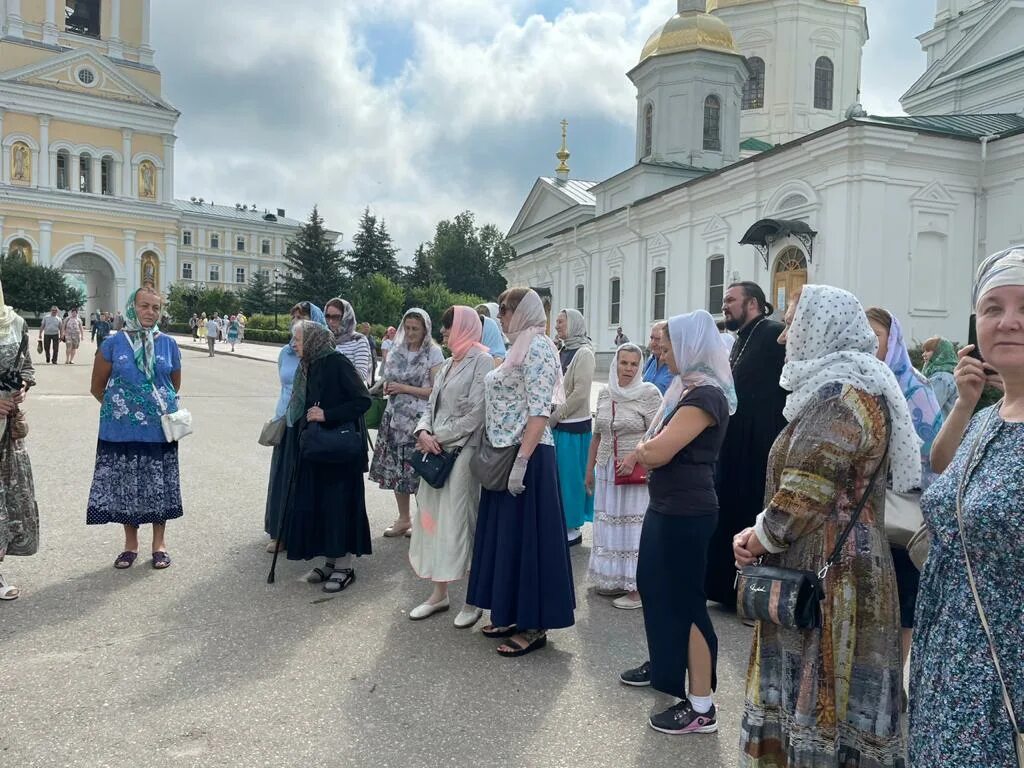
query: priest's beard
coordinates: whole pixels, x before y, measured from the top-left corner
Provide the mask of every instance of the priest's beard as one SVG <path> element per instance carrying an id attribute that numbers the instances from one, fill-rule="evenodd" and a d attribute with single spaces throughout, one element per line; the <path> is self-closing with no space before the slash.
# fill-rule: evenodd
<path id="1" fill-rule="evenodd" d="M 733 317 L 725 321 L 725 325 L 726 329 L 733 332 L 737 332 L 747 325 L 753 318 L 751 317 L 748 309 L 744 309 L 743 316 L 738 318 Z"/>

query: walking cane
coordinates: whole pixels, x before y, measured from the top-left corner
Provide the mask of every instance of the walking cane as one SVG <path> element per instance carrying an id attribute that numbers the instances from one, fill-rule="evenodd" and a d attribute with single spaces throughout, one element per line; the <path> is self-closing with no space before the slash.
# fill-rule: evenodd
<path id="1" fill-rule="evenodd" d="M 281 543 L 287 520 L 292 503 L 296 480 L 299 470 L 299 459 L 301 455 L 301 436 L 306 424 L 304 417 L 296 437 L 296 457 L 292 473 L 289 479 L 289 486 L 284 509 L 277 533 L 276 544 L 270 571 L 267 578 L 267 584 L 275 584 L 275 577 L 276 565 L 281 547 Z"/>

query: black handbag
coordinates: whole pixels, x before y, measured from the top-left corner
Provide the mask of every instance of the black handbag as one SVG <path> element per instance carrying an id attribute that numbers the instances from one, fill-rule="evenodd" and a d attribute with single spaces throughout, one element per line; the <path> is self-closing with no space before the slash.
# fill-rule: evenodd
<path id="1" fill-rule="evenodd" d="M 766 622 L 793 629 L 820 629 L 822 622 L 821 602 L 825 596 L 824 583 L 828 572 L 839 556 L 846 540 L 857 521 L 875 486 L 882 469 L 887 463 L 888 446 L 887 451 L 878 464 L 862 497 L 849 522 L 838 539 L 829 558 L 818 572 L 798 570 L 757 564 L 744 567 L 738 571 L 735 584 L 737 592 L 737 613 L 741 619 Z M 889 415 L 887 407 L 884 412 L 889 425 Z"/>
<path id="2" fill-rule="evenodd" d="M 365 431 L 360 429 L 360 424 L 352 423 L 333 428 L 326 427 L 320 422 L 307 423 L 300 436 L 300 453 L 302 460 L 318 463 L 333 464 L 348 464 L 366 460 L 366 442 Z"/>
<path id="3" fill-rule="evenodd" d="M 463 448 L 459 447 L 449 452 L 443 451 L 439 454 L 425 453 L 418 450 L 413 451 L 410 465 L 415 472 L 432 487 L 438 489 L 443 488 Z"/>

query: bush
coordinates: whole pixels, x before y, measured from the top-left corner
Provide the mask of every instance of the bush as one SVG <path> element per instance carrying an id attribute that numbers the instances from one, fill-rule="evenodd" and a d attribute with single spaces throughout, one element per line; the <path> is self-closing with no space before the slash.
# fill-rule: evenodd
<path id="1" fill-rule="evenodd" d="M 246 336 L 248 338 L 251 330 L 277 330 L 290 332 L 291 319 L 289 314 L 284 313 L 277 316 L 275 325 L 275 315 L 256 314 L 247 318 L 246 327 Z"/>
<path id="2" fill-rule="evenodd" d="M 161 324 L 160 327 L 161 331 L 167 333 L 191 336 L 192 332 L 191 329 L 187 323 L 172 323 L 166 324 Z"/>
<path id="3" fill-rule="evenodd" d="M 245 333 L 245 341 L 276 343 L 284 344 L 289 342 L 291 337 L 290 331 L 255 329 L 251 329 L 247 326 Z"/>

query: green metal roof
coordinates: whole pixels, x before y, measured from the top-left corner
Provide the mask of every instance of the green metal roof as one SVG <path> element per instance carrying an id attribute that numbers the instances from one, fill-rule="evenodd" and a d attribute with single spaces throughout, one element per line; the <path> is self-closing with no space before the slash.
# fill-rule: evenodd
<path id="1" fill-rule="evenodd" d="M 1013 114 L 955 114 L 950 115 L 895 116 L 893 117 L 873 116 L 858 118 L 859 122 L 875 123 L 913 129 L 917 129 L 949 135 L 978 139 L 982 137 L 1024 131 L 1024 116 Z"/>
<path id="2" fill-rule="evenodd" d="M 766 151 L 774 148 L 774 145 L 756 138 L 749 138 L 740 143 L 740 150 L 761 152 Z"/>

